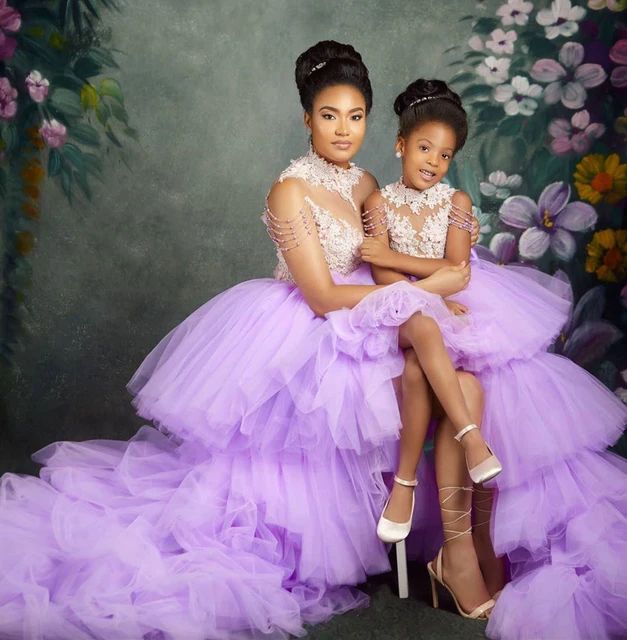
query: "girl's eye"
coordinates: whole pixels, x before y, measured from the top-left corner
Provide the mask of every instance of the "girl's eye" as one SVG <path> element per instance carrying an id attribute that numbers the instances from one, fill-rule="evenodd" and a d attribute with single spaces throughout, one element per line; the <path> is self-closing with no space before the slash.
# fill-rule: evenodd
<path id="1" fill-rule="evenodd" d="M 451 157 L 447 154 L 443 154 L 442 157 L 447 160 L 451 159 L 449 158 Z"/>
<path id="2" fill-rule="evenodd" d="M 423 145 L 422 145 L 418 148 L 422 151 L 426 151 L 424 152 L 428 151 L 428 147 L 427 147 Z"/>

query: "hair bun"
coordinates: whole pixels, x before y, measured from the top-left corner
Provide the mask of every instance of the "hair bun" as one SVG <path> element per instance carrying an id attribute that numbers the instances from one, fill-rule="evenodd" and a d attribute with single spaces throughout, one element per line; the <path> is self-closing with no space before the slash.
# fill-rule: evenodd
<path id="1" fill-rule="evenodd" d="M 323 68 L 325 65 L 334 60 L 348 62 L 352 62 L 362 66 L 367 75 L 367 70 L 363 64 L 361 55 L 350 45 L 344 44 L 331 40 L 319 41 L 299 56 L 296 62 L 295 69 L 295 79 L 299 92 L 302 90 L 309 77 L 319 69 Z"/>
<path id="2" fill-rule="evenodd" d="M 461 100 L 457 94 L 452 91 L 444 81 L 438 80 L 427 80 L 420 78 L 409 85 L 396 99 L 394 105 L 394 111 L 399 117 L 403 111 L 413 103 L 424 98 L 445 98 L 450 100 L 461 106 Z"/>

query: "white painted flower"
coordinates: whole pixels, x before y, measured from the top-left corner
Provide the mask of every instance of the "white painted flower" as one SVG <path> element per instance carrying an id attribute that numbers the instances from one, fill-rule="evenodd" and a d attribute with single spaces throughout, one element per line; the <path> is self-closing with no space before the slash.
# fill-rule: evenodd
<path id="1" fill-rule="evenodd" d="M 529 18 L 529 14 L 533 8 L 533 3 L 523 0 L 508 0 L 508 2 L 497 9 L 496 15 L 500 17 L 503 25 L 508 26 L 515 24 L 520 26 L 527 25 Z"/>
<path id="2" fill-rule="evenodd" d="M 469 47 L 475 51 L 481 51 L 484 49 L 484 45 L 483 41 L 480 36 L 476 35 L 475 35 L 468 41 Z"/>
<path id="3" fill-rule="evenodd" d="M 509 75 L 510 59 L 506 58 L 497 58 L 493 56 L 488 56 L 476 69 L 477 74 L 481 76 L 487 84 L 492 85 L 500 84 L 506 81 Z"/>
<path id="4" fill-rule="evenodd" d="M 512 79 L 510 84 L 504 84 L 497 87 L 494 91 L 494 100 L 506 103 L 504 110 L 509 115 L 518 115 L 529 116 L 534 113 L 538 106 L 537 99 L 542 95 L 542 86 L 535 84 L 530 84 L 528 79 L 523 76 L 516 76 Z"/>
<path id="5" fill-rule="evenodd" d="M 502 29 L 496 29 L 491 34 L 491 39 L 485 43 L 485 47 L 497 54 L 503 54 L 512 55 L 514 52 L 514 43 L 517 39 L 517 34 L 513 30 L 506 32 Z"/>
<path id="6" fill-rule="evenodd" d="M 509 176 L 503 171 L 499 170 L 489 174 L 488 178 L 488 182 L 480 182 L 480 190 L 482 194 L 488 197 L 494 197 L 498 199 L 504 200 L 510 196 L 511 190 L 520 187 L 522 183 L 522 177 L 518 174 L 513 174 Z"/>
<path id="7" fill-rule="evenodd" d="M 550 8 L 539 11 L 536 17 L 537 22 L 545 28 L 545 34 L 548 39 L 554 39 L 560 36 L 569 37 L 575 34 L 579 28 L 578 22 L 586 15 L 586 8 L 571 5 L 571 0 L 554 0 Z"/>
<path id="8" fill-rule="evenodd" d="M 625 388 L 620 388 L 620 387 L 615 390 L 615 395 L 625 404 L 627 404 L 627 389 Z"/>
<path id="9" fill-rule="evenodd" d="M 472 210 L 473 215 L 476 217 L 479 224 L 479 237 L 478 242 L 481 242 L 483 238 L 487 235 L 492 232 L 491 220 L 493 216 L 491 214 L 482 212 L 480 208 L 473 205 Z"/>

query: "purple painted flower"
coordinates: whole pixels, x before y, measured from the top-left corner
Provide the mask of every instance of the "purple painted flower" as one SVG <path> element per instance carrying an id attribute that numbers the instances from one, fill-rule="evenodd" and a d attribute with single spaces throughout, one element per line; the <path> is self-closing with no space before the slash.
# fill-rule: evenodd
<path id="1" fill-rule="evenodd" d="M 13 118 L 17 111 L 17 104 L 16 100 L 18 93 L 16 89 L 12 87 L 8 78 L 2 77 L 0 80 L 0 119 L 5 120 L 9 120 Z"/>
<path id="2" fill-rule="evenodd" d="M 6 35 L 5 31 L 10 32 L 16 32 L 20 29 L 21 23 L 21 18 L 19 13 L 11 7 L 7 6 L 7 0 L 0 0 L 0 59 L 7 60 L 12 57 L 18 42 L 13 38 Z"/>
<path id="3" fill-rule="evenodd" d="M 627 285 L 625 285 L 622 289 L 620 293 L 621 303 L 624 307 L 627 307 Z"/>
<path id="4" fill-rule="evenodd" d="M 36 102 L 40 103 L 44 101 L 49 91 L 49 81 L 45 78 L 42 75 L 39 71 L 33 69 L 26 79 L 25 84 L 32 99 Z"/>
<path id="5" fill-rule="evenodd" d="M 573 42 L 568 42 L 562 46 L 559 55 L 559 62 L 548 59 L 538 60 L 531 69 L 530 74 L 534 79 L 540 82 L 549 83 L 545 90 L 544 97 L 546 103 L 554 104 L 560 101 L 569 109 L 580 109 L 584 104 L 587 97 L 587 89 L 598 86 L 605 81 L 607 74 L 599 64 L 583 63 L 584 55 L 584 48 L 582 44 Z"/>
<path id="6" fill-rule="evenodd" d="M 580 366 L 585 367 L 599 361 L 613 344 L 622 338 L 622 332 L 610 322 L 601 319 L 605 308 L 605 293 L 603 285 L 599 285 L 585 292 L 575 307 L 554 348 L 556 353 L 566 356 Z M 569 281 L 564 273 L 564 280 Z"/>
<path id="7" fill-rule="evenodd" d="M 60 148 L 65 143 L 67 136 L 67 128 L 63 125 L 54 119 L 50 121 L 43 120 L 42 125 L 39 131 L 40 135 L 48 145 L 50 148 Z"/>
<path id="8" fill-rule="evenodd" d="M 586 12 L 584 8 L 576 6 L 573 7 L 570 0 L 554 0 L 550 8 L 539 11 L 536 17 L 536 21 L 545 28 L 545 34 L 547 39 L 554 39 L 560 36 L 569 37 L 578 31 L 578 22 L 585 16 Z"/>
<path id="9" fill-rule="evenodd" d="M 590 123 L 590 115 L 587 109 L 574 114 L 570 121 L 560 118 L 554 119 L 549 126 L 549 132 L 554 139 L 551 143 L 551 148 L 554 154 L 560 156 L 565 156 L 573 152 L 579 155 L 585 155 L 589 150 L 593 140 L 602 136 L 605 131 L 605 125 L 598 123 Z"/>
<path id="10" fill-rule="evenodd" d="M 517 39 L 517 35 L 514 30 L 506 32 L 500 28 L 493 31 L 490 35 L 491 39 L 486 42 L 485 46 L 496 54 L 503 54 L 512 55 L 514 52 L 514 43 Z"/>
<path id="11" fill-rule="evenodd" d="M 610 59 L 619 66 L 618 66 L 612 71 L 610 79 L 611 84 L 619 88 L 627 87 L 627 40 L 623 39 L 614 44 L 610 51 Z"/>
<path id="12" fill-rule="evenodd" d="M 596 211 L 591 205 L 581 202 L 568 202 L 570 198 L 570 186 L 563 182 L 557 182 L 547 186 L 541 194 L 537 203 L 527 196 L 513 196 L 504 201 L 499 212 L 501 220 L 507 225 L 525 230 L 520 239 L 519 250 L 521 256 L 533 260 L 540 258 L 550 248 L 558 258 L 568 261 L 573 257 L 576 245 L 571 232 L 583 231 L 593 227 L 597 219 Z"/>

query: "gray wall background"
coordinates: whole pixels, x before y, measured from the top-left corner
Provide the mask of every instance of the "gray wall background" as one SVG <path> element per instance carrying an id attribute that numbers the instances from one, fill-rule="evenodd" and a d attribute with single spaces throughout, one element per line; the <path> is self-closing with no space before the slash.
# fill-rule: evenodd
<path id="1" fill-rule="evenodd" d="M 137 0 L 125 3 L 122 14 L 109 14 L 106 20 L 114 32 L 111 46 L 125 52 L 118 56 L 127 107 L 141 140 L 131 153 L 131 172 L 120 162 L 109 163 L 105 185 L 96 185 L 94 203 L 70 207 L 53 183 L 44 192 L 38 242 L 33 259 L 34 283 L 30 294 L 31 340 L 20 357 L 5 400 L 8 426 L 0 460 L 0 470 L 29 470 L 28 454 L 54 440 L 130 437 L 141 423 L 133 412 L 124 386 L 147 352 L 174 326 L 216 293 L 245 279 L 269 276 L 274 264 L 274 250 L 259 219 L 264 196 L 281 169 L 306 150 L 307 141 L 293 76 L 295 58 L 321 38 L 353 43 L 369 67 L 375 95 L 367 139 L 356 161 L 385 184 L 399 176 L 394 153 L 395 120 L 391 105 L 395 95 L 417 76 L 450 78 L 458 68 L 446 66 L 445 48 L 470 38 L 470 23 L 457 20 L 475 9 L 475 1 L 395 0 Z M 500 1 L 483 2 L 491 15 Z M 462 153 L 472 156 L 472 142 Z"/>

